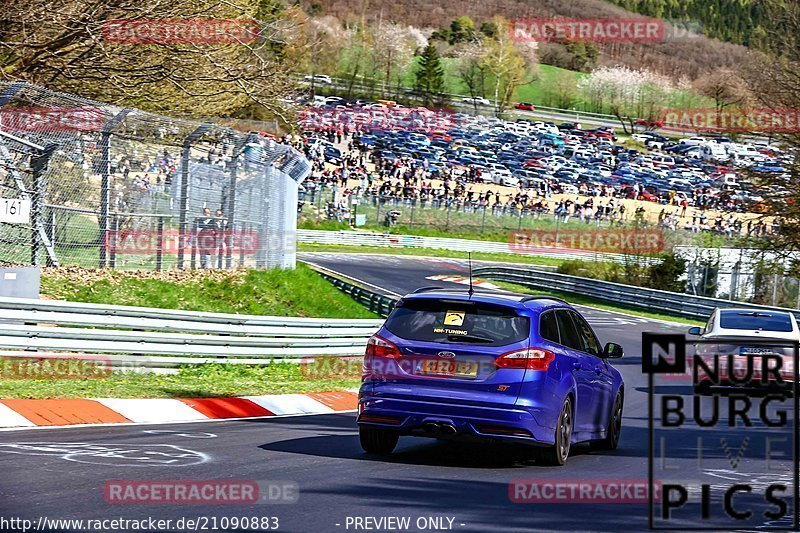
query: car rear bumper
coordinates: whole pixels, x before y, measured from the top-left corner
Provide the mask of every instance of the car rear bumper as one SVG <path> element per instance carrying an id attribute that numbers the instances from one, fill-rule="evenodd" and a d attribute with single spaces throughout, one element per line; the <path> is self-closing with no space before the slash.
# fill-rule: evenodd
<path id="1" fill-rule="evenodd" d="M 372 395 L 362 392 L 359 398 L 358 421 L 359 425 L 397 430 L 401 435 L 407 435 L 466 440 L 492 440 L 534 445 L 552 445 L 554 441 L 554 421 L 558 415 L 547 408 L 524 408 L 517 406 L 480 406 L 450 403 L 437 400 L 417 400 Z"/>

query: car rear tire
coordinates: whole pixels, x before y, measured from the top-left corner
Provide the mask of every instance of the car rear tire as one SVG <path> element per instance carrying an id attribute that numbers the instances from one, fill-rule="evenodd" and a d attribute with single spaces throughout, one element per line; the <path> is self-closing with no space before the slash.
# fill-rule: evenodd
<path id="1" fill-rule="evenodd" d="M 560 466 L 564 465 L 569 454 L 573 424 L 573 412 L 571 404 L 571 399 L 568 397 L 565 401 L 558 419 L 555 432 L 555 445 L 543 448 L 537 448 L 535 451 L 535 458 L 537 463 L 552 466 Z"/>
<path id="2" fill-rule="evenodd" d="M 597 442 L 597 448 L 605 450 L 614 450 L 617 448 L 620 436 L 622 425 L 622 409 L 623 407 L 622 396 L 618 393 L 615 399 L 612 409 L 608 424 L 605 438 Z"/>
<path id="3" fill-rule="evenodd" d="M 369 428 L 361 426 L 359 430 L 360 443 L 363 450 L 368 453 L 384 455 L 391 454 L 398 442 L 399 438 L 399 434 L 394 431 L 376 428 Z"/>

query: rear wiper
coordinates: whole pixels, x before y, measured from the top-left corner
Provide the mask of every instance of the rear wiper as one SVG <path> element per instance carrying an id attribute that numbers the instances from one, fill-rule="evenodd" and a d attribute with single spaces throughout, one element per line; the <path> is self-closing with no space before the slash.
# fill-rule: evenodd
<path id="1" fill-rule="evenodd" d="M 495 340 L 488 338 L 479 336 L 471 335 L 448 335 L 447 339 L 452 342 L 464 341 L 468 342 L 485 343 L 491 343 Z"/>

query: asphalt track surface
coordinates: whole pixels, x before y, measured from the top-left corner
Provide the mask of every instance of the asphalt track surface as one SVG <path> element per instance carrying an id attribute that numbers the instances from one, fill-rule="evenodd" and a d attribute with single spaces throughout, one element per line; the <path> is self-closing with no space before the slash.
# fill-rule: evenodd
<path id="1" fill-rule="evenodd" d="M 645 483 L 648 474 L 647 381 L 641 371 L 641 335 L 643 331 L 682 332 L 686 327 L 581 307 L 602 342 L 614 341 L 623 345 L 626 355 L 614 365 L 623 373 L 627 390 L 620 447 L 614 452 L 594 451 L 587 446 L 575 446 L 565 467 L 540 467 L 518 450 L 494 445 L 466 445 L 428 439 L 402 438 L 396 452 L 389 458 L 369 456 L 360 450 L 353 414 L 343 414 L 149 426 L 136 425 L 0 432 L 0 517 L 66 519 L 161 518 L 279 517 L 279 531 L 303 533 L 349 531 L 646 531 L 647 504 L 582 502 L 512 503 L 508 486 L 513 480 L 560 481 L 613 480 Z M 295 482 L 299 489 L 298 503 L 251 505 L 111 505 L 104 499 L 104 487 L 109 480 L 207 480 L 211 479 Z M 708 445 L 707 461 L 699 472 L 696 458 L 689 445 L 696 440 L 694 427 L 671 433 L 667 464 L 675 477 L 712 484 L 712 520 L 720 515 L 721 490 L 734 480 L 765 484 L 776 479 L 791 482 L 791 467 L 774 460 L 771 473 L 764 474 L 755 437 L 734 468 L 713 443 Z M 428 284 L 447 286 L 448 282 L 428 280 L 428 276 L 466 273 L 464 262 L 440 259 L 317 253 L 301 255 L 303 259 L 400 294 Z M 410 517 L 408 529 L 355 528 L 354 517 Z M 698 525 L 697 494 L 690 492 L 693 498 L 673 524 L 691 528 Z M 741 432 L 727 443 L 735 456 L 742 441 Z M 442 527 L 421 523 L 417 518 L 444 518 Z M 663 385 L 664 390 L 683 391 L 681 382 Z M 757 516 L 764 506 L 760 492 L 754 503 Z M 731 522 L 719 522 L 725 531 L 732 529 Z M 759 515 L 754 525 L 767 521 Z M 744 506 L 745 496 L 736 500 Z"/>

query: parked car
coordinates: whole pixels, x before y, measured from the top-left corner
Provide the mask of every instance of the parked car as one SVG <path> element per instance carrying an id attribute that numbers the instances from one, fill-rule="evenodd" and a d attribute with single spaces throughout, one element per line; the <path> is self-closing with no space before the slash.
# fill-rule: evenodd
<path id="1" fill-rule="evenodd" d="M 302 78 L 310 83 L 323 84 L 332 84 L 332 78 L 327 75 L 316 74 L 314 75 L 307 75 Z"/>
<path id="2" fill-rule="evenodd" d="M 364 360 L 364 377 L 359 394 L 358 421 L 361 446 L 367 453 L 388 454 L 393 451 L 401 435 L 451 439 L 502 441 L 530 445 L 535 458 L 544 464 L 564 465 L 573 443 L 593 440 L 606 449 L 616 449 L 620 437 L 624 391 L 623 379 L 610 360 L 623 356 L 622 346 L 611 342 L 602 347 L 587 320 L 567 302 L 550 297 L 445 290 L 427 287 L 402 298 L 376 334 L 368 342 Z"/>
<path id="3" fill-rule="evenodd" d="M 462 102 L 470 105 L 487 106 L 491 105 L 490 101 L 485 98 L 481 97 L 466 97 L 462 98 Z"/>

